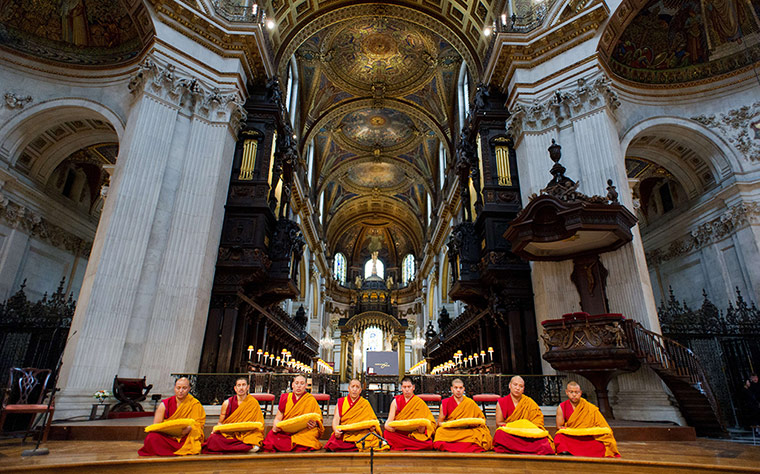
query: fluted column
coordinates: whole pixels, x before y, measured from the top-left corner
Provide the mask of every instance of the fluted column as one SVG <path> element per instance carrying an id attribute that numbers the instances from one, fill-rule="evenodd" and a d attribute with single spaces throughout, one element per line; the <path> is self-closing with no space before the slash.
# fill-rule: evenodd
<path id="1" fill-rule="evenodd" d="M 204 331 L 237 125 L 243 113 L 240 94 L 236 90 L 220 91 L 217 84 L 202 82 L 180 68 L 148 55 L 129 84 L 133 100 L 120 150 L 115 172 L 96 235 L 72 326 L 73 337 L 66 349 L 61 380 L 63 388 L 56 415 L 69 416 L 84 408 L 85 400 L 96 390 L 110 388 L 114 376 L 137 377 L 146 376 L 156 392 L 167 393 L 171 387 L 170 372 L 197 371 Z"/>
<path id="2" fill-rule="evenodd" d="M 340 362 L 339 361 L 340 368 L 339 366 L 340 372 L 340 378 L 341 382 L 346 382 L 346 366 L 347 338 L 348 336 L 342 334 L 340 338 L 341 342 L 339 358 Z"/>
<path id="3" fill-rule="evenodd" d="M 526 205 L 531 194 L 538 193 L 552 179 L 549 171 L 551 164 L 547 150 L 553 138 L 562 146 L 562 164 L 567 168 L 566 175 L 580 184 L 579 191 L 587 195 L 606 195 L 607 179 L 613 179 L 622 203 L 632 210 L 632 197 L 626 175 L 624 155 L 613 118 L 620 103 L 608 80 L 597 72 L 583 77 L 568 77 L 554 90 L 546 91 L 545 95 L 528 103 L 509 103 L 511 114 L 506 126 L 515 139 L 522 196 Z M 636 225 L 632 242 L 613 252 L 602 254 L 601 259 L 609 274 L 607 280 L 607 296 L 611 312 L 619 312 L 642 323 L 646 328 L 660 332 L 656 308 L 639 232 Z M 663 385 L 647 367 L 633 374 L 622 375 L 610 387 L 616 396 L 615 412 L 618 417 L 632 419 L 649 419 L 649 412 L 661 418 L 681 422 L 680 415 L 668 400 Z M 564 313 L 580 310 L 579 296 L 570 278 L 573 268 L 572 261 L 559 262 L 533 262 L 532 276 L 538 332 L 542 331 L 541 321 L 560 317 Z M 548 364 L 544 364 L 545 371 L 550 371 Z M 647 400 L 638 404 L 637 399 Z"/>

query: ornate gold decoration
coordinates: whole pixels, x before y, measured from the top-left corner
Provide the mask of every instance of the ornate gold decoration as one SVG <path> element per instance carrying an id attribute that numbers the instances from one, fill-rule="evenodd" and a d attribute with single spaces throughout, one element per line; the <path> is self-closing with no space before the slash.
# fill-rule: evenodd
<path id="1" fill-rule="evenodd" d="M 245 139 L 243 146 L 243 156 L 238 180 L 252 180 L 255 167 L 255 162 L 258 140 L 256 139 Z"/>

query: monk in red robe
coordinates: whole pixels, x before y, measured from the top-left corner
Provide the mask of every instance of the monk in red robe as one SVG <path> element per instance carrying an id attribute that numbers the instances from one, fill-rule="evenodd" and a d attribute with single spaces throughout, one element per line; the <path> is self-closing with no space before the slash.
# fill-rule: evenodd
<path id="1" fill-rule="evenodd" d="M 497 429 L 493 439 L 495 452 L 515 454 L 536 454 L 540 455 L 555 454 L 554 448 L 551 439 L 548 434 L 540 437 L 534 437 L 522 436 L 508 433 L 503 427 L 507 424 L 521 420 L 527 420 L 540 430 L 544 430 L 544 418 L 539 406 L 529 397 L 524 394 L 524 381 L 520 376 L 516 376 L 511 379 L 509 386 L 510 394 L 498 400 L 496 410 Z"/>
<path id="2" fill-rule="evenodd" d="M 174 437 L 158 432 L 149 432 L 144 441 L 144 445 L 137 453 L 142 456 L 169 456 L 195 454 L 200 454 L 204 435 L 203 431 L 206 415 L 201 403 L 189 393 L 191 384 L 187 378 L 181 377 L 175 383 L 174 389 L 175 395 L 163 400 L 156 410 L 154 416 L 154 424 L 177 419 L 194 419 L 195 423 L 184 428 L 181 433 L 181 437 Z"/>
<path id="3" fill-rule="evenodd" d="M 410 377 L 404 377 L 401 386 L 402 394 L 395 397 L 391 404 L 388 418 L 385 424 L 384 436 L 390 445 L 392 450 L 433 450 L 432 438 L 435 428 L 418 427 L 415 431 L 408 432 L 397 430 L 388 425 L 394 421 L 398 421 L 425 418 L 431 422 L 431 426 L 435 426 L 436 421 L 426 403 L 414 394 L 415 387 Z"/>
<path id="4" fill-rule="evenodd" d="M 255 452 L 259 450 L 263 439 L 263 430 L 264 418 L 258 401 L 249 394 L 248 378 L 240 376 L 236 381 L 234 388 L 236 395 L 224 401 L 222 405 L 218 425 L 246 422 L 258 422 L 262 424 L 262 430 L 252 430 L 228 433 L 213 432 L 207 441 L 203 444 L 202 453 L 206 454 L 223 453 L 243 453 L 251 451 Z"/>
<path id="5" fill-rule="evenodd" d="M 574 381 L 567 383 L 566 392 L 568 399 L 559 405 L 556 415 L 556 423 L 559 431 L 567 428 L 598 431 L 599 433 L 585 434 L 581 433 L 573 434 L 558 432 L 554 438 L 557 453 L 593 457 L 620 457 L 615 439 L 611 429 L 598 408 L 583 398 L 580 385 Z"/>
<path id="6" fill-rule="evenodd" d="M 461 379 L 454 378 L 451 387 L 452 396 L 443 400 L 438 420 L 438 427 L 435 434 L 434 448 L 439 451 L 458 452 L 482 452 L 492 449 L 492 439 L 491 434 L 485 423 L 486 417 L 474 401 L 464 395 L 465 388 Z M 481 418 L 485 424 L 476 426 L 466 426 L 453 428 L 441 427 L 443 423 L 448 421 Z"/>
<path id="7" fill-rule="evenodd" d="M 327 451 L 339 452 L 352 451 L 367 451 L 371 448 L 378 449 L 380 440 L 372 434 L 360 442 L 360 440 L 371 431 L 375 431 L 375 427 L 357 430 L 343 431 L 338 427 L 362 422 L 373 421 L 379 426 L 376 414 L 367 400 L 361 397 L 361 382 L 357 379 L 352 379 L 348 386 L 349 395 L 338 400 L 335 410 L 332 424 L 333 432 L 328 442 L 324 447 Z"/>
<path id="8" fill-rule="evenodd" d="M 322 446 L 319 440 L 324 431 L 321 415 L 321 409 L 317 401 L 310 393 L 306 392 L 306 378 L 302 375 L 297 375 L 292 382 L 292 393 L 283 393 L 280 398 L 277 414 L 273 422 L 273 426 L 264 440 L 263 448 L 264 452 L 299 452 L 320 450 Z M 307 427 L 295 433 L 285 433 L 278 427 L 278 423 L 308 413 L 317 413 L 320 419 L 309 421 Z"/>

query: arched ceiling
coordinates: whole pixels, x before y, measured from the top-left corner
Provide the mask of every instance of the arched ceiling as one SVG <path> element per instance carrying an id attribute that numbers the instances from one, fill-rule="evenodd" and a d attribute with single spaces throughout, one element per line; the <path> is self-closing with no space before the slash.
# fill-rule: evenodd
<path id="1" fill-rule="evenodd" d="M 272 3 L 279 19 L 274 37 L 281 83 L 287 85 L 293 57 L 297 66 L 299 105 L 294 127 L 299 135 L 304 157 L 310 145 L 314 153 L 313 186 L 319 196 L 324 193 L 325 233 L 330 253 L 343 252 L 350 260 L 363 254 L 363 236 L 375 232 L 388 236 L 383 242 L 394 263 L 400 254 L 412 253 L 419 256 L 428 220 L 426 213 L 428 202 L 438 200 L 440 146 L 452 155 L 452 138 L 457 127 L 457 86 L 462 63 L 468 64 L 472 90 L 481 71 L 478 55 L 482 33 L 480 25 L 474 38 L 454 28 L 434 12 L 411 3 L 400 4 L 344 2 L 318 9 L 307 0 L 294 9 L 278 10 L 285 7 L 277 2 Z M 443 3 L 446 9 L 479 13 L 478 5 L 488 5 L 484 17 L 491 18 L 492 3 L 471 1 L 452 4 Z M 285 11 L 296 14 L 294 23 L 285 22 Z"/>
<path id="2" fill-rule="evenodd" d="M 670 85 L 715 79 L 756 63 L 760 60 L 760 2 L 753 0 L 632 0 L 624 5 L 630 11 L 639 12 L 634 15 L 615 14 L 604 34 L 616 38 L 607 43 L 606 55 L 611 70 L 621 78 L 640 83 Z"/>
<path id="3" fill-rule="evenodd" d="M 153 35 L 153 26 L 148 12 L 141 1 L 111 0 L 0 0 L 0 44 L 21 52 L 56 62 L 86 66 L 112 65 L 128 62 L 136 57 Z"/>

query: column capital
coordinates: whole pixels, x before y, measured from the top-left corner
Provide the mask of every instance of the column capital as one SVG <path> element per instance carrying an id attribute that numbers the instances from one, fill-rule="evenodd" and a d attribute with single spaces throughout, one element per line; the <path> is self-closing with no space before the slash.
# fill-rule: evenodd
<path id="1" fill-rule="evenodd" d="M 589 77 L 579 78 L 573 86 L 558 88 L 541 98 L 537 98 L 531 103 L 516 103 L 510 110 L 510 116 L 506 122 L 506 129 L 516 142 L 525 132 L 542 132 L 552 128 L 561 126 L 565 121 L 571 121 L 580 116 L 606 108 L 613 112 L 619 107 L 620 103 L 616 92 L 611 88 L 609 78 L 603 74 L 595 74 Z"/>
<path id="2" fill-rule="evenodd" d="M 243 98 L 237 89 L 221 89 L 214 84 L 209 84 L 199 79 L 188 72 L 177 68 L 174 64 L 162 61 L 150 53 L 145 58 L 139 66 L 136 73 L 131 77 L 128 87 L 133 94 L 148 94 L 192 116 L 198 116 L 211 122 L 229 124 L 236 135 L 239 130 L 240 125 L 247 115 L 243 106 Z"/>

